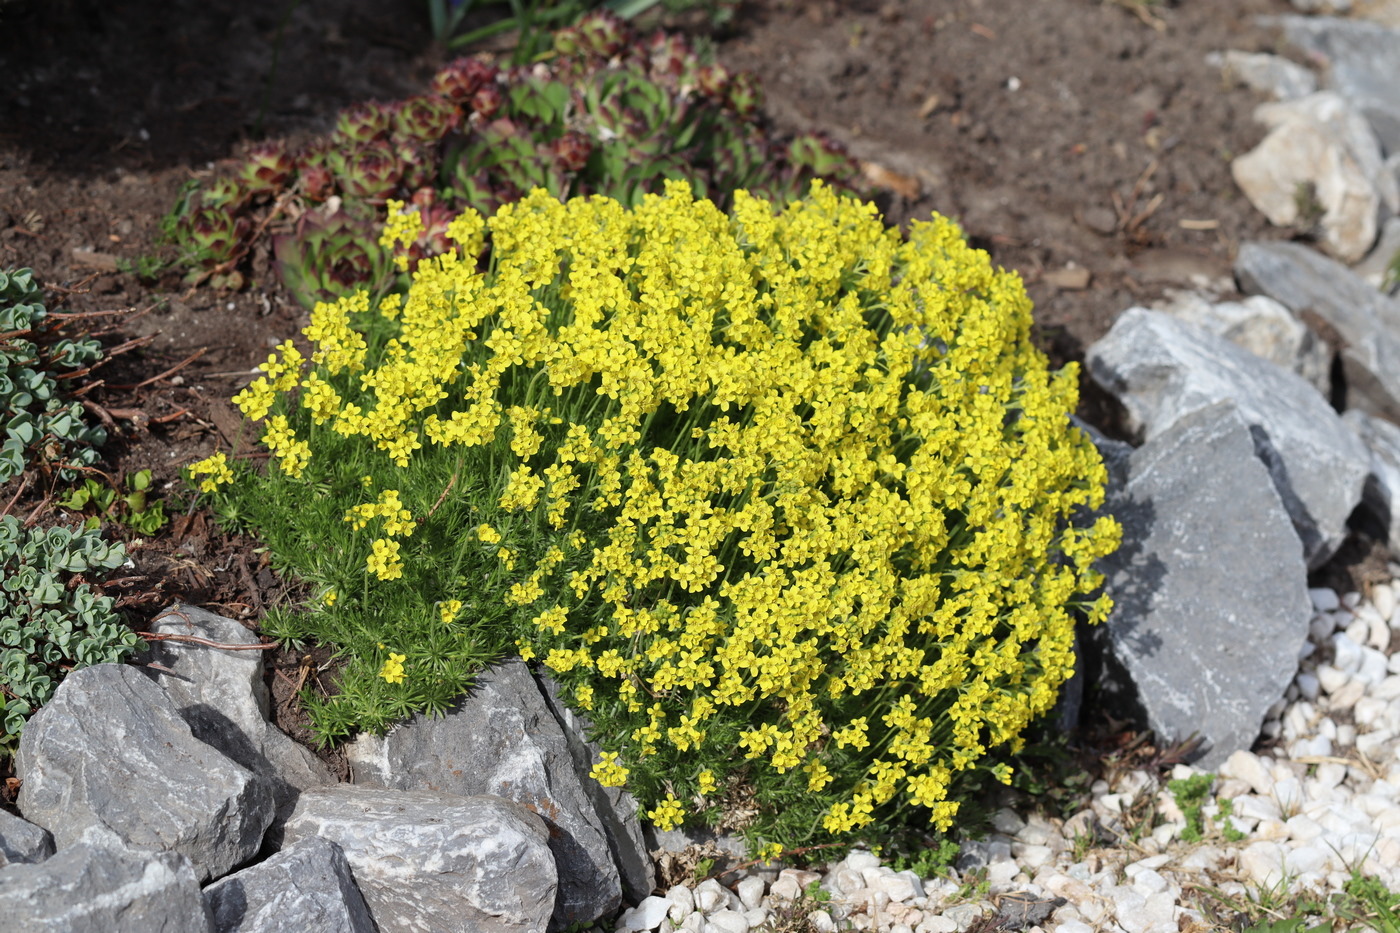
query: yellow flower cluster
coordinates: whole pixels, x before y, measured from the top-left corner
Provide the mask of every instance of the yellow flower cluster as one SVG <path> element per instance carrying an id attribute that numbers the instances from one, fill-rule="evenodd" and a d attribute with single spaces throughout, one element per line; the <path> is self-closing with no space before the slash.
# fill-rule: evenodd
<path id="1" fill-rule="evenodd" d="M 619 787 L 625 785 L 630 770 L 618 763 L 619 753 L 603 752 L 600 757 L 600 761 L 590 770 L 590 776 L 604 787 Z"/>
<path id="2" fill-rule="evenodd" d="M 200 492 L 207 493 L 215 491 L 219 486 L 232 482 L 235 477 L 224 453 L 220 451 L 190 466 L 189 471 L 192 479 L 204 477 L 199 483 L 198 488 Z"/>
<path id="3" fill-rule="evenodd" d="M 915 803 L 942 829 L 956 817 L 951 782 L 1050 708 L 1074 665 L 1072 609 L 1102 583 L 1092 564 L 1117 545 L 1118 527 L 1110 517 L 1076 528 L 1070 517 L 1101 505 L 1105 471 L 1091 443 L 1067 421 L 1078 397 L 1074 367 L 1051 374 L 1029 339 L 1030 305 L 1018 277 L 993 267 L 946 218 L 913 223 L 907 237 L 885 226 L 873 208 L 814 184 L 810 196 L 780 211 L 740 190 L 728 216 L 675 181 L 631 210 L 603 197 L 559 201 L 538 190 L 485 222 L 470 212 L 452 226 L 462 249 L 418 264 L 408 296 L 384 308 L 396 332 L 375 352 L 351 322 L 370 310 L 364 294 L 317 306 L 310 319 L 311 372 L 289 341 L 237 400 L 249 418 L 266 417 L 278 394 L 298 394 L 314 425 L 366 441 L 402 470 L 426 456 L 493 449 L 499 514 L 471 530 L 508 571 L 525 564 L 503 599 L 535 619 L 520 648 L 558 673 L 582 707 L 607 694 L 631 717 L 624 755 L 634 770 L 664 751 L 726 757 L 710 727 L 718 717 L 745 723 L 736 740 L 744 757 L 782 775 L 796 771 L 807 790 L 831 800 L 822 825 L 833 834 L 862 828 L 885 804 Z M 382 580 L 401 575 L 399 545 L 416 523 L 392 489 L 344 514 L 357 527 L 383 520 L 366 569 Z M 306 442 L 275 416 L 264 433 L 284 472 L 296 476 L 307 464 Z M 503 546 L 499 528 L 523 520 L 555 545 L 539 552 Z M 392 204 L 385 244 L 411 242 L 416 215 Z M 630 770 L 608 751 L 592 772 L 607 786 L 623 785 Z M 669 793 L 650 812 L 657 825 L 683 820 L 682 802 Z M 479 273 L 476 256 L 487 228 L 493 245 L 491 273 Z M 702 796 L 719 785 L 708 769 L 696 779 Z M 1087 608 L 1091 623 L 1108 614 L 1104 597 Z"/>
<path id="4" fill-rule="evenodd" d="M 383 491 L 375 502 L 360 504 L 346 511 L 343 521 L 350 522 L 355 531 L 363 529 L 370 521 L 377 518 L 383 520 L 382 530 L 385 537 L 376 539 L 372 542 L 370 555 L 367 560 L 367 570 L 382 580 L 399 579 L 402 575 L 402 562 L 400 556 L 400 542 L 395 539 L 411 536 L 417 526 L 412 513 L 404 507 L 398 490 L 388 489 Z"/>
<path id="5" fill-rule="evenodd" d="M 684 820 L 685 812 L 679 800 L 673 794 L 668 793 L 657 806 L 646 813 L 647 817 L 662 831 L 668 831 L 682 824 Z"/>
<path id="6" fill-rule="evenodd" d="M 405 678 L 403 663 L 407 658 L 404 654 L 390 653 L 379 672 L 379 676 L 390 684 L 398 684 L 403 682 Z"/>

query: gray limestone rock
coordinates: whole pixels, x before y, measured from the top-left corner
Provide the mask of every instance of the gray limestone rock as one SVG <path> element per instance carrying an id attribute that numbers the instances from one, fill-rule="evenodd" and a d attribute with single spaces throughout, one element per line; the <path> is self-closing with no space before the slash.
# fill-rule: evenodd
<path id="1" fill-rule="evenodd" d="M 1148 441 L 1167 431 L 1183 416 L 1222 401 L 1233 401 L 1252 434 L 1257 455 L 1263 461 L 1303 543 L 1308 566 L 1313 569 L 1325 562 L 1345 540 L 1347 519 L 1360 500 L 1367 472 L 1365 449 L 1316 390 L 1296 375 L 1269 363 L 1215 335 L 1160 312 L 1133 307 L 1121 315 L 1107 335 L 1087 350 L 1086 359 L 1092 377 L 1123 404 L 1132 429 Z"/>
<path id="2" fill-rule="evenodd" d="M 1400 419 L 1400 302 L 1387 297 L 1348 268 L 1298 243 L 1275 242 L 1242 244 L 1236 260 L 1235 273 L 1242 290 L 1270 296 L 1303 319 L 1314 318 L 1331 330 L 1337 344 L 1347 388 L 1346 406 L 1392 419 Z"/>
<path id="3" fill-rule="evenodd" d="M 1380 236 L 1375 246 L 1367 257 L 1352 267 L 1352 271 L 1368 284 L 1373 286 L 1394 300 L 1400 293 L 1400 267 L 1395 266 L 1400 259 L 1400 216 L 1388 218 L 1382 226 Z M 1400 165 L 1400 158 L 1395 158 L 1396 163 Z"/>
<path id="4" fill-rule="evenodd" d="M 1106 624 L 1096 631 L 1104 660 L 1104 689 L 1140 709 L 1146 724 L 1165 742 L 1181 742 L 1194 734 L 1204 741 L 1199 767 L 1214 769 L 1235 749 L 1248 749 L 1256 739 L 1267 709 L 1284 694 L 1295 672 L 1311 614 L 1302 551 L 1283 504 L 1257 456 L 1253 427 L 1230 403 L 1219 403 L 1185 416 L 1131 454 L 1127 482 L 1105 506 L 1124 526 L 1124 544 L 1101 564 L 1116 606 Z"/>
<path id="5" fill-rule="evenodd" d="M 1374 524 L 1373 530 L 1381 532 L 1392 546 L 1400 544 L 1400 426 L 1357 410 L 1351 410 L 1343 414 L 1343 420 L 1367 446 L 1371 455 L 1371 468 L 1363 494 L 1362 511 Z"/>
<path id="6" fill-rule="evenodd" d="M 1264 53 L 1254 53 L 1232 49 L 1221 52 L 1214 52 L 1207 55 L 1207 64 L 1220 68 L 1227 77 L 1232 77 L 1252 88 L 1269 94 L 1280 101 L 1304 97 L 1317 91 L 1317 78 L 1310 70 L 1281 56 Z"/>
<path id="7" fill-rule="evenodd" d="M 599 817 L 621 875 L 623 893 L 629 902 L 638 903 L 652 892 L 656 886 L 655 867 L 639 820 L 640 806 L 632 794 L 621 787 L 604 787 L 588 776 L 601 750 L 587 738 L 592 727 L 591 722 L 568 707 L 559 697 L 557 685 L 550 677 L 541 675 L 537 680 L 551 711 L 563 728 L 575 770 L 579 775 Z"/>
<path id="8" fill-rule="evenodd" d="M 0 869 L 0 927 L 8 933 L 193 933 L 212 930 L 194 871 L 188 859 L 178 854 L 137 852 L 79 841 L 39 864 L 16 864 Z"/>
<path id="9" fill-rule="evenodd" d="M 1303 378 L 1326 398 L 1330 393 L 1332 353 L 1327 344 L 1282 304 L 1264 295 L 1253 295 L 1241 301 L 1214 302 L 1194 292 L 1183 292 L 1175 295 L 1159 308 L 1173 316 L 1207 330 L 1264 359 Z"/>
<path id="10" fill-rule="evenodd" d="M 544 821 L 519 804 L 495 796 L 466 797 L 431 791 L 398 791 L 344 784 L 304 791 L 282 830 L 284 846 L 317 835 L 341 847 L 377 926 L 384 931 L 420 931 L 424 933 L 523 933 L 546 930 L 553 912 L 558 879 Z"/>
<path id="11" fill-rule="evenodd" d="M 171 640 L 151 643 L 148 658 L 168 670 L 145 669 L 149 676 L 164 688 L 197 738 L 211 745 L 268 782 L 279 811 L 290 806 L 298 791 L 336 781 L 317 757 L 269 723 L 269 695 L 263 679 L 264 661 L 261 651 L 220 649 L 194 643 Z M 194 607 L 176 604 L 157 617 L 151 625 L 151 633 L 196 637 L 223 644 L 259 645 L 256 635 L 237 621 Z"/>
<path id="12" fill-rule="evenodd" d="M 312 835 L 281 851 L 262 862 L 223 879 L 203 890 L 216 933 L 266 933 L 278 930 L 294 930 L 300 933 L 375 933 L 376 928 L 342 851 L 335 843 Z"/>
<path id="13" fill-rule="evenodd" d="M 75 671 L 64 680 L 49 703 L 31 718 L 22 735 L 15 771 L 23 782 L 17 803 L 25 818 L 51 831 L 60 851 L 80 838 L 119 840 L 136 849 L 178 853 L 189 858 L 201 880 L 220 876 L 257 853 L 273 815 L 273 800 L 264 781 L 195 737 L 168 696 L 133 665 L 101 664 Z"/>
<path id="14" fill-rule="evenodd" d="M 1311 13 L 1344 13 L 1350 10 L 1352 6 L 1351 0 L 1291 0 L 1292 6 L 1299 11 Z"/>
<path id="15" fill-rule="evenodd" d="M 1400 76 L 1400 31 L 1373 22 L 1325 17 L 1311 17 L 1288 15 L 1275 19 L 1289 43 L 1321 59 L 1326 64 L 1326 85 L 1347 98 L 1364 113 L 1387 153 L 1400 152 L 1400 97 L 1396 91 Z"/>
<path id="16" fill-rule="evenodd" d="M 41 827 L 20 818 L 4 810 L 0 810 L 0 867 L 11 864 L 40 862 L 52 856 L 55 850 L 52 835 Z"/>
<path id="17" fill-rule="evenodd" d="M 434 790 L 465 796 L 493 794 L 515 801 L 541 817 L 547 825 L 560 883 L 552 923 L 557 930 L 613 914 L 622 903 L 621 881 L 602 824 L 583 782 L 596 783 L 576 771 L 566 738 L 525 662 L 513 660 L 481 674 L 471 694 L 438 719 L 417 715 L 382 737 L 364 734 L 346 750 L 357 783 L 367 782 L 400 790 Z"/>

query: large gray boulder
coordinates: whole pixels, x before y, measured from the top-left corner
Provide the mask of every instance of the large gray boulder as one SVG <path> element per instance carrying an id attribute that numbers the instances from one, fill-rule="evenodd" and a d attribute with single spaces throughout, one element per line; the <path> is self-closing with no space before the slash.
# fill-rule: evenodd
<path id="1" fill-rule="evenodd" d="M 542 818 L 549 829 L 549 843 L 558 870 L 559 884 L 552 926 L 561 929 L 614 913 L 622 903 L 622 885 L 608 839 L 584 782 L 594 783 L 576 768 L 563 729 L 549 709 L 534 676 L 523 661 L 514 660 L 482 673 L 470 695 L 439 719 L 417 715 L 383 736 L 363 735 L 346 749 L 356 782 L 403 790 L 424 789 L 467 796 L 495 794 L 517 802 Z"/>
<path id="2" fill-rule="evenodd" d="M 1309 569 L 1322 565 L 1346 539 L 1348 518 L 1360 499 L 1367 472 L 1366 450 L 1317 390 L 1293 373 L 1281 369 L 1215 335 L 1160 312 L 1134 307 L 1122 314 L 1108 334 L 1088 349 L 1086 356 L 1091 377 L 1122 403 L 1132 430 L 1147 441 L 1171 429 L 1178 419 L 1222 401 L 1232 401 L 1250 430 L 1256 454 L 1263 461 L 1302 542 Z"/>
<path id="3" fill-rule="evenodd" d="M 1370 452 L 1370 471 L 1363 494 L 1362 511 L 1371 521 L 1373 530 L 1379 531 L 1393 548 L 1400 544 L 1400 426 L 1357 410 L 1351 410 L 1343 414 L 1343 420 L 1365 444 Z"/>
<path id="4" fill-rule="evenodd" d="M 55 850 L 52 836 L 45 829 L 0 809 L 0 867 L 10 864 L 28 864 L 42 861 L 53 855 Z"/>
<path id="5" fill-rule="evenodd" d="M 256 865 L 229 876 L 206 888 L 203 894 L 217 933 L 260 933 L 278 930 L 294 930 L 298 933 L 375 933 L 376 928 L 342 851 L 334 842 L 314 836 L 305 838 Z"/>
<path id="6" fill-rule="evenodd" d="M 466 797 L 433 791 L 399 791 L 344 784 L 304 791 L 282 830 L 283 847 L 315 835 L 335 843 L 344 853 L 375 922 L 382 931 L 421 931 L 425 933 L 523 933 L 546 930 L 552 916 L 557 887 L 557 875 L 544 821 L 518 803 L 491 796 Z"/>
<path id="7" fill-rule="evenodd" d="M 1364 114 L 1387 153 L 1400 152 L 1400 95 L 1395 91 L 1400 80 L 1400 31 L 1372 22 L 1331 17 L 1313 17 L 1289 15 L 1276 18 L 1286 41 L 1319 59 L 1325 65 L 1326 85 L 1348 99 Z"/>
<path id="8" fill-rule="evenodd" d="M 1284 506 L 1257 454 L 1253 427 L 1232 404 L 1220 403 L 1187 414 L 1129 456 L 1126 484 L 1112 491 L 1105 509 L 1124 525 L 1123 547 L 1101 563 L 1115 607 L 1107 622 L 1095 632 L 1106 671 L 1102 684 L 1108 695 L 1137 710 L 1163 742 L 1182 742 L 1195 734 L 1203 743 L 1199 766 L 1213 770 L 1235 750 L 1252 747 L 1268 708 L 1283 695 L 1293 677 L 1311 613 L 1302 551 Z"/>
<path id="9" fill-rule="evenodd" d="M 257 853 L 274 814 L 271 794 L 263 780 L 195 737 L 166 693 L 133 666 L 104 663 L 76 671 L 65 679 L 50 701 L 25 725 L 15 769 L 22 782 L 17 804 L 26 819 L 51 831 L 59 850 L 81 839 L 118 840 L 136 849 L 178 853 L 190 859 L 201 881 L 222 875 Z"/>
<path id="10" fill-rule="evenodd" d="M 145 672 L 164 688 L 197 739 L 217 748 L 230 758 L 267 781 L 279 811 L 289 807 L 299 791 L 336 782 L 334 777 L 314 754 L 269 723 L 269 697 L 263 677 L 264 661 L 261 651 L 222 649 L 196 643 L 168 640 L 151 643 L 148 658 L 165 670 L 147 667 Z M 254 633 L 236 621 L 195 607 L 177 604 L 164 611 L 150 626 L 151 633 L 199 638 L 221 644 L 253 646 L 261 643 Z"/>
<path id="11" fill-rule="evenodd" d="M 1345 266 L 1297 243 L 1243 243 L 1236 260 L 1235 274 L 1241 288 L 1247 292 L 1268 295 L 1301 317 L 1315 316 L 1334 332 L 1347 389 L 1346 406 L 1391 419 L 1400 419 L 1400 301 L 1389 298 Z"/>
<path id="12" fill-rule="evenodd" d="M 79 841 L 38 864 L 15 864 L 0 869 L 0 928 L 9 933 L 195 933 L 212 930 L 193 867 L 184 856 L 171 853 L 138 852 Z"/>

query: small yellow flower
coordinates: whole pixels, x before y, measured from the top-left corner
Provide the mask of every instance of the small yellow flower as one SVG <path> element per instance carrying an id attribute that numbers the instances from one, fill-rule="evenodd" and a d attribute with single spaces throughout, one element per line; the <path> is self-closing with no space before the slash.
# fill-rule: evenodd
<path id="1" fill-rule="evenodd" d="M 390 684 L 402 683 L 405 678 L 403 663 L 407 658 L 404 654 L 390 653 L 378 675 Z"/>
<path id="2" fill-rule="evenodd" d="M 400 549 L 400 544 L 397 540 L 381 539 L 375 540 L 372 544 L 372 552 L 366 562 L 367 571 L 373 573 L 381 580 L 394 580 L 402 577 L 403 565 L 399 555 Z"/>
<path id="3" fill-rule="evenodd" d="M 439 605 L 439 610 L 441 621 L 445 624 L 451 623 L 458 615 L 461 611 L 464 605 L 462 600 L 456 599 L 442 601 Z"/>
<path id="4" fill-rule="evenodd" d="M 709 768 L 701 771 L 698 777 L 698 787 L 701 795 L 707 796 L 715 791 L 719 786 L 713 773 Z"/>
<path id="5" fill-rule="evenodd" d="M 780 857 L 785 850 L 784 846 L 778 843 L 767 843 L 759 849 L 756 855 L 757 860 L 764 862 L 770 862 Z"/>
<path id="6" fill-rule="evenodd" d="M 668 831 L 682 824 L 685 816 L 685 812 L 679 800 L 672 794 L 668 793 L 662 801 L 646 814 L 661 831 Z"/>
<path id="7" fill-rule="evenodd" d="M 618 763 L 618 753 L 603 752 L 599 761 L 590 772 L 590 776 L 604 787 L 617 787 L 624 786 L 629 773 L 628 769 Z"/>
<path id="8" fill-rule="evenodd" d="M 234 475 L 223 452 L 219 451 L 207 458 L 192 465 L 190 469 L 192 477 L 207 476 L 199 485 L 198 490 L 203 493 L 213 492 L 218 486 L 234 481 Z"/>
<path id="9" fill-rule="evenodd" d="M 322 605 L 327 608 L 333 607 L 338 598 L 338 593 L 333 589 L 327 591 L 322 597 Z"/>
<path id="10" fill-rule="evenodd" d="M 515 569 L 515 554 L 510 548 L 502 547 L 497 550 L 497 557 L 507 571 Z"/>

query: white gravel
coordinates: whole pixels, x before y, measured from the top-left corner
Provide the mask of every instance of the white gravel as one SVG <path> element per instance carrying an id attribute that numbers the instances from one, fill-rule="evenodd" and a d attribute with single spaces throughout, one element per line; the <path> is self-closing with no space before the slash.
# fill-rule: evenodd
<path id="1" fill-rule="evenodd" d="M 749 933 L 770 926 L 813 880 L 831 897 L 808 916 L 818 933 L 847 929 L 915 933 L 953 933 L 967 929 L 980 917 L 1039 907 L 1039 922 L 1022 928 L 1047 933 L 1172 933 L 1206 922 L 1196 903 L 1204 886 L 1241 899 L 1262 888 L 1324 895 L 1342 890 L 1354 867 L 1400 892 L 1400 654 L 1389 649 L 1400 637 L 1396 584 L 1378 584 L 1367 598 L 1320 588 L 1310 591 L 1315 613 L 1296 679 L 1263 724 L 1262 736 L 1279 740 L 1272 754 L 1237 751 L 1220 769 L 1203 811 L 1207 832 L 1200 842 L 1183 841 L 1186 819 L 1165 784 L 1201 773 L 1182 764 L 1164 781 L 1147 771 L 1132 771 L 1093 786 L 1091 806 L 1066 821 L 1004 810 L 994 816 L 994 834 L 963 846 L 962 858 L 982 865 L 980 871 L 929 879 L 883 865 L 874 854 L 860 850 L 818 872 L 791 870 L 724 877 L 730 888 L 713 880 L 648 899 L 619 918 L 616 931 L 683 930 L 687 933 Z M 1132 825 L 1147 796 L 1155 797 L 1158 826 Z M 1224 836 L 1225 825 L 1244 835 L 1233 842 Z M 1092 835 L 1101 841 L 1086 850 L 1083 839 Z M 1221 815 L 1222 801 L 1230 801 L 1232 816 Z"/>

